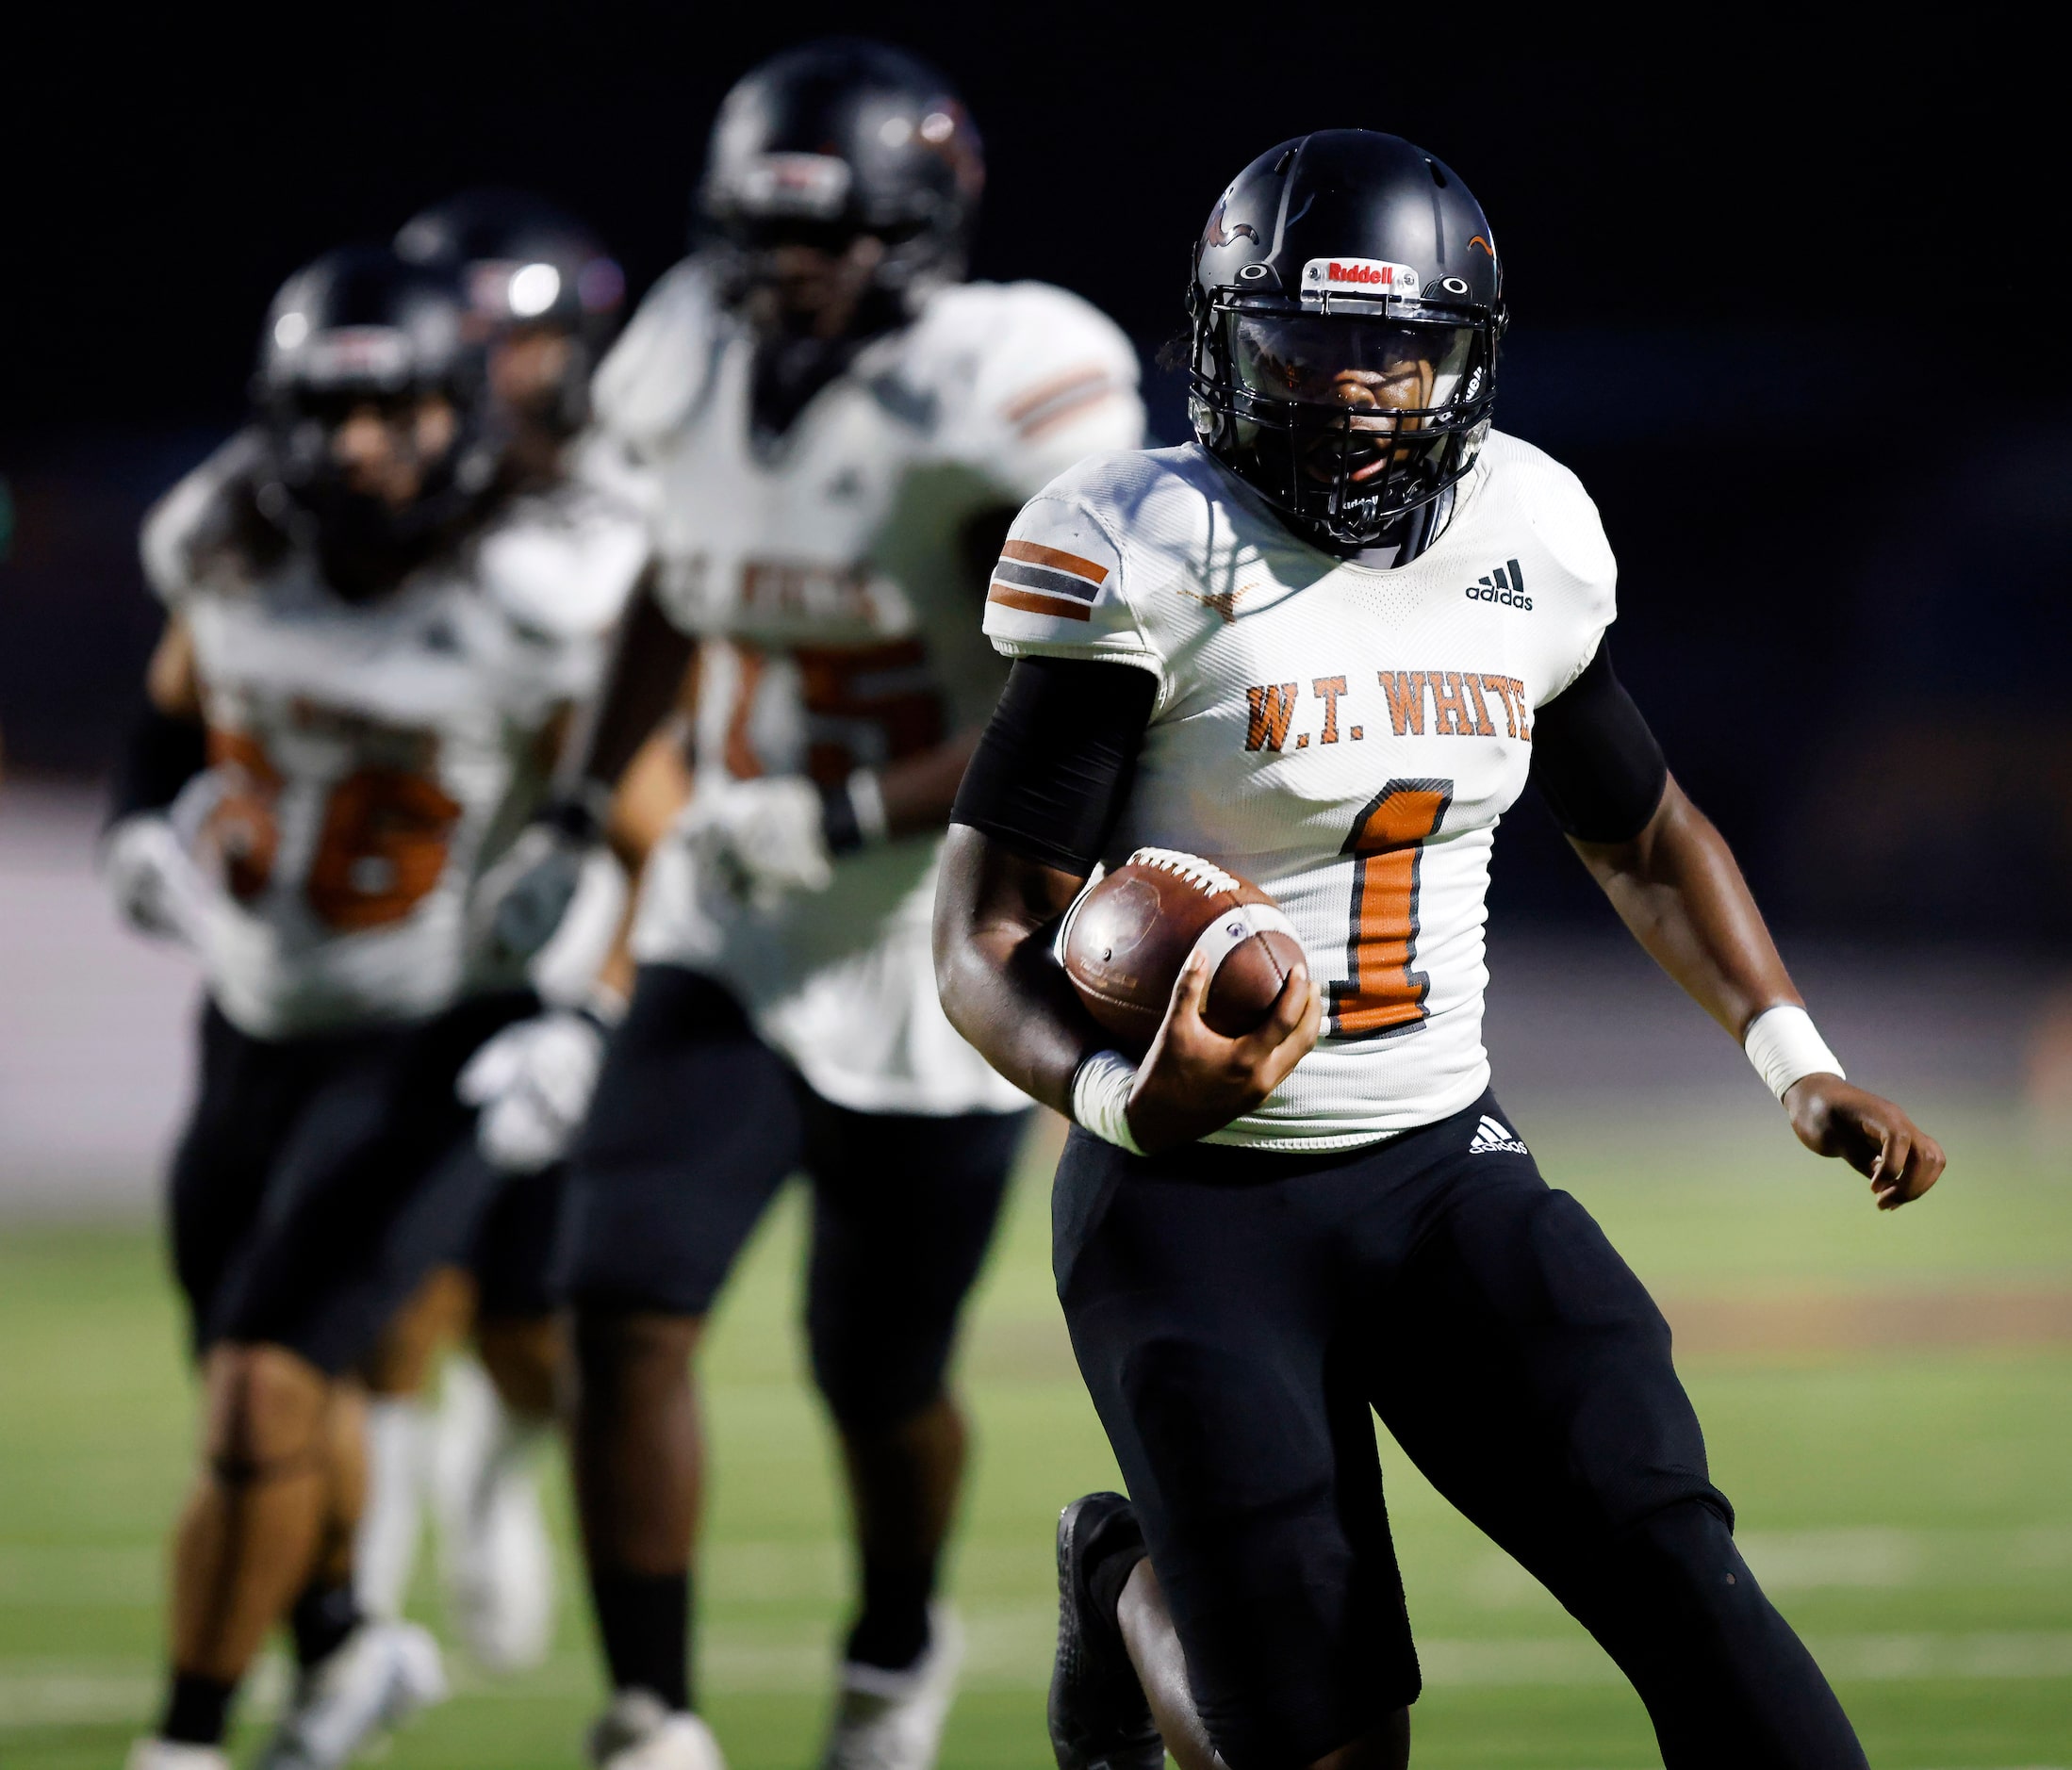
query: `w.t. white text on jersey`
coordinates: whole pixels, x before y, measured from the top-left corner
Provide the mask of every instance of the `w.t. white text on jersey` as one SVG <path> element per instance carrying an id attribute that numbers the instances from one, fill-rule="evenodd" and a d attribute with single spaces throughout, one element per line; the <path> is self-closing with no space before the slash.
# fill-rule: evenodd
<path id="1" fill-rule="evenodd" d="M 1340 560 L 1303 542 L 1245 485 L 1198 447 L 1101 457 L 1066 473 L 1028 504 L 1015 523 L 989 598 L 985 629 L 1002 653 L 1105 659 L 1154 672 L 1159 686 L 1130 795 L 1104 858 L 1111 864 L 1143 844 L 1197 853 L 1271 891 L 1298 930 L 1327 1003 L 1323 1038 L 1269 1101 L 1209 1140 L 1296 1149 L 1346 1148 L 1434 1121 L 1471 1104 L 1489 1083 L 1483 1037 L 1486 901 L 1492 834 L 1527 780 L 1535 713 L 1587 664 L 1614 614 L 1615 565 L 1594 507 L 1572 474 L 1526 443 L 1492 434 L 1436 544 L 1410 564 L 1383 570 Z"/>

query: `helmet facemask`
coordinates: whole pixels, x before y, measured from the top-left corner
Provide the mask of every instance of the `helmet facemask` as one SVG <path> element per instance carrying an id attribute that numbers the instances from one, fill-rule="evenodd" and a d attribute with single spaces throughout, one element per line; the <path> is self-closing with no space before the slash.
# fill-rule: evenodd
<path id="1" fill-rule="evenodd" d="M 428 556 L 477 510 L 495 479 L 502 440 L 482 429 L 479 402 L 464 387 L 432 384 L 393 392 L 290 385 L 276 389 L 264 409 L 273 467 L 273 497 L 261 505 L 314 549 L 334 587 L 350 598 L 377 592 Z M 355 459 L 350 439 L 380 425 L 381 460 L 373 468 Z M 383 467 L 394 483 L 383 486 Z"/>
<path id="2" fill-rule="evenodd" d="M 785 52 L 738 81 L 719 108 L 697 200 L 699 237 L 716 261 L 720 297 L 774 343 L 869 336 L 913 317 L 934 288 L 961 280 L 984 179 L 982 150 L 970 118 L 942 77 L 909 57 L 870 43 L 841 40 Z M 833 286 L 825 303 L 798 300 L 798 285 L 811 279 Z"/>
<path id="3" fill-rule="evenodd" d="M 1429 507 L 1470 469 L 1487 434 L 1493 402 L 1493 328 L 1442 316 L 1424 320 L 1354 312 L 1297 311 L 1238 300 L 1198 303 L 1193 326 L 1189 411 L 1199 441 L 1307 535 L 1331 551 L 1357 550 L 1388 542 L 1410 514 Z"/>
<path id="4" fill-rule="evenodd" d="M 743 319 L 759 337 L 776 345 L 813 343 L 828 347 L 874 336 L 910 318 L 912 295 L 925 284 L 918 260 L 937 248 L 918 225 L 866 229 L 842 221 L 822 222 L 796 217 L 759 217 L 735 214 L 719 229 L 715 281 L 721 303 Z"/>

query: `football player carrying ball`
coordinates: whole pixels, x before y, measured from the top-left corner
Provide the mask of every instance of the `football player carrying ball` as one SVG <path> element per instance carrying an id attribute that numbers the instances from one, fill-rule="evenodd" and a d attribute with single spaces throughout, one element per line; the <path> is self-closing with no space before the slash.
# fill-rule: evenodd
<path id="1" fill-rule="evenodd" d="M 1681 790 L 1611 662 L 1615 566 L 1595 510 L 1572 473 L 1490 425 L 1505 308 L 1496 235 L 1455 172 L 1399 138 L 1339 129 L 1287 141 L 1245 167 L 1213 206 L 1188 292 L 1192 444 L 1082 462 L 1023 509 L 995 571 L 985 626 L 1014 669 L 956 803 L 936 915 L 938 967 L 949 1017 L 1011 1081 L 1077 1120 L 1056 1179 L 1054 1270 L 1078 1360 L 1131 1493 L 1077 1500 L 1060 1522 L 1061 1632 L 1050 1714 L 1059 1764 L 1267 1770 L 1404 1764 L 1419 1674 L 1384 1506 L 1371 1409 L 1431 1481 L 1590 1628 L 1648 1704 L 1668 1765 L 1862 1766 L 1864 1755 L 1821 1673 L 1740 1560 L 1659 1310 L 1579 1204 L 1547 1185 L 1491 1087 L 1482 1039 L 1488 861 L 1497 823 L 1532 779 L 1638 941 L 1747 1050 L 1805 1143 L 1866 1173 L 1882 1209 L 1917 1199 L 1942 1172 L 1943 1152 L 1895 1106 L 1849 1083 L 1812 1025 L 1724 842 Z M 1209 961 L 1191 958 L 1141 1061 L 1115 1050 L 1048 954 L 1058 922 L 1094 869 L 1143 849 L 1196 857 L 1269 893 L 1307 951 L 1266 1024 L 1233 1039 L 1204 1023 Z"/>

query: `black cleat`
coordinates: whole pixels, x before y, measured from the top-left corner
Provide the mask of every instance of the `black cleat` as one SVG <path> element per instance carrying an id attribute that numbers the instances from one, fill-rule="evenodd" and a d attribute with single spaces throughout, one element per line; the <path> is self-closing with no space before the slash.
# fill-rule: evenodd
<path id="1" fill-rule="evenodd" d="M 1165 1749 L 1111 1612 L 1104 1614 L 1089 1586 L 1088 1549 L 1100 1537 L 1105 1553 L 1120 1552 L 1127 1542 L 1142 1549 L 1142 1534 L 1127 1499 L 1112 1493 L 1092 1493 L 1070 1503 L 1061 1515 L 1057 1535 L 1060 1614 L 1058 1640 L 1047 1708 L 1048 1729 L 1059 1770 L 1163 1770 Z"/>

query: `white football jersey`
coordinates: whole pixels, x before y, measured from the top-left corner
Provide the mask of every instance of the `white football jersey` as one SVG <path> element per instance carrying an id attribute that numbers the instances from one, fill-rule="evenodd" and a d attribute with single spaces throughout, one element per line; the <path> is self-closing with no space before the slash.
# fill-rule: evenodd
<path id="1" fill-rule="evenodd" d="M 1113 324 L 1077 297 L 1042 284 L 964 284 L 937 290 L 909 326 L 868 343 L 774 443 L 758 442 L 751 429 L 752 340 L 715 305 L 702 265 L 692 259 L 659 283 L 599 372 L 594 397 L 600 425 L 650 476 L 660 603 L 678 627 L 700 640 L 698 768 L 739 778 L 806 774 L 826 784 L 920 753 L 989 715 L 1005 674 L 980 631 L 980 595 L 961 538 L 964 523 L 990 510 L 1015 507 L 1079 458 L 1142 442 L 1135 351 Z M 858 1110 L 935 1113 L 1012 1109 L 1025 1103 L 948 1025 L 934 988 L 929 932 L 939 836 L 904 839 L 838 860 L 833 889 L 753 914 L 700 882 L 683 844 L 666 844 L 650 861 L 634 937 L 637 957 L 718 975 L 742 995 L 761 1031 L 825 1098 Z"/>
<path id="2" fill-rule="evenodd" d="M 1298 539 L 1251 489 L 1198 446 L 1090 460 L 1054 483 L 1019 516 L 990 589 L 985 629 L 1002 653 L 1117 660 L 1156 673 L 1159 689 L 1130 795 L 1104 860 L 1111 866 L 1146 844 L 1198 854 L 1270 891 L 1298 930 L 1327 1003 L 1323 1038 L 1267 1103 L 1208 1140 L 1307 1151 L 1349 1147 L 1435 1121 L 1472 1103 L 1489 1083 L 1482 1035 L 1488 869 L 1495 827 L 1526 784 L 1535 711 L 1566 688 L 1590 661 L 1614 613 L 1615 565 L 1595 508 L 1572 474 L 1530 445 L 1491 434 L 1437 543 L 1408 565 L 1385 570 L 1340 561 Z"/>
<path id="3" fill-rule="evenodd" d="M 249 1035 L 276 1038 L 435 1014 L 471 992 L 522 982 L 524 969 L 493 963 L 469 933 L 473 888 L 538 807 L 567 711 L 597 689 L 609 636 L 650 554 L 639 515 L 594 489 L 567 485 L 513 500 L 451 555 L 426 565 L 379 599 L 349 604 L 325 586 L 299 549 L 258 569 L 221 538 L 223 490 L 249 459 L 250 438 L 238 437 L 176 486 L 147 517 L 141 546 L 148 578 L 192 634 L 212 764 L 184 794 L 173 813 L 222 887 L 198 936 L 208 989 L 224 1013 Z"/>

